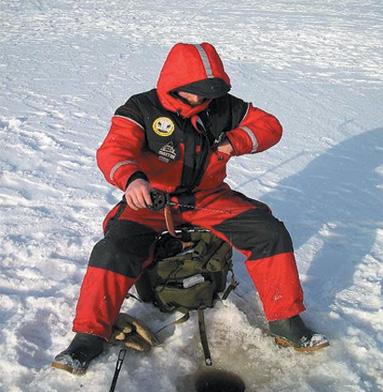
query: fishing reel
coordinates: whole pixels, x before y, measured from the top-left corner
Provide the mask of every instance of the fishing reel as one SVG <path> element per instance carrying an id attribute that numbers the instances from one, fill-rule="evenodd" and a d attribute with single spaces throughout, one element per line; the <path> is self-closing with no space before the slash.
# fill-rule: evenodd
<path id="1" fill-rule="evenodd" d="M 148 206 L 149 209 L 155 211 L 159 211 L 165 208 L 166 205 L 169 205 L 169 194 L 165 192 L 154 189 L 150 190 L 150 195 L 152 202 L 151 206 Z"/>

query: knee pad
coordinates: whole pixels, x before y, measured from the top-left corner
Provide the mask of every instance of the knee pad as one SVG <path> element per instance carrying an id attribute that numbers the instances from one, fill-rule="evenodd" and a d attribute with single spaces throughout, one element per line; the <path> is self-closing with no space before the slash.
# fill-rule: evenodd
<path id="1" fill-rule="evenodd" d="M 156 238 L 156 232 L 149 228 L 136 222 L 124 221 L 115 221 L 108 230 L 104 238 L 95 245 L 90 256 L 89 265 L 96 267 L 102 268 L 133 278 L 139 277 L 143 269 L 143 265 L 150 255 L 150 250 Z"/>
<path id="2" fill-rule="evenodd" d="M 276 254 L 291 252 L 293 249 L 291 238 L 283 223 L 274 217 L 269 210 L 256 208 L 246 211 L 225 221 L 213 228 L 223 233 L 237 249 L 251 251 L 250 259 L 253 260 L 272 256 Z"/>

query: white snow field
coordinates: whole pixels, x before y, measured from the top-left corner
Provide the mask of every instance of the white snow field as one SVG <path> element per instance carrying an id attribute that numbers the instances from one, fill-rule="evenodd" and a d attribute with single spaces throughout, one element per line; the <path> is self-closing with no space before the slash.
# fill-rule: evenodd
<path id="1" fill-rule="evenodd" d="M 232 79 L 233 93 L 276 115 L 284 126 L 284 138 L 268 152 L 231 159 L 227 181 L 236 189 L 269 204 L 275 215 L 284 221 L 293 236 L 306 302 L 305 321 L 331 338 L 330 348 L 308 355 L 277 348 L 264 331 L 266 325 L 257 295 L 246 273 L 241 255 L 235 254 L 235 268 L 241 285 L 227 300 L 205 314 L 211 351 L 216 368 L 233 371 L 242 377 L 249 392 L 272 391 L 326 392 L 383 391 L 383 310 L 382 306 L 383 246 L 383 2 L 379 0 L 271 0 L 255 1 L 149 0 L 1 0 L 0 5 L 0 163 L 1 237 L 0 314 L 0 391 L 108 391 L 110 386 L 119 349 L 115 347 L 105 351 L 82 378 L 50 367 L 53 356 L 66 347 L 72 338 L 71 326 L 80 285 L 93 244 L 102 237 L 101 223 L 107 211 L 123 196 L 105 182 L 95 163 L 95 150 L 105 137 L 113 112 L 132 94 L 153 88 L 168 49 L 177 42 L 211 42 L 216 46 Z M 160 338 L 165 342 L 148 354 L 128 353 L 115 391 L 146 392 L 193 391 L 193 374 L 204 366 L 195 315 L 191 321 L 163 331 Z M 122 309 L 141 318 L 155 331 L 175 317 L 129 299 Z"/>

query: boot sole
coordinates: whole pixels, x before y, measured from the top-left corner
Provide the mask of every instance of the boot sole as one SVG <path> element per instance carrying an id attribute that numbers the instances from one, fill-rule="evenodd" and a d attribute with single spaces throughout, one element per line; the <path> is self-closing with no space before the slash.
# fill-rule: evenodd
<path id="1" fill-rule="evenodd" d="M 72 366 L 68 365 L 58 362 L 52 362 L 51 365 L 51 367 L 67 371 L 68 372 L 75 375 L 82 375 L 86 373 L 86 368 L 80 369 L 74 369 Z"/>
<path id="2" fill-rule="evenodd" d="M 297 346 L 293 343 L 286 339 L 281 337 L 275 337 L 275 343 L 280 347 L 290 347 L 294 348 L 295 351 L 302 352 L 311 352 L 319 350 L 328 346 L 329 346 L 329 342 L 325 342 L 315 346 L 307 347 L 301 347 Z"/>

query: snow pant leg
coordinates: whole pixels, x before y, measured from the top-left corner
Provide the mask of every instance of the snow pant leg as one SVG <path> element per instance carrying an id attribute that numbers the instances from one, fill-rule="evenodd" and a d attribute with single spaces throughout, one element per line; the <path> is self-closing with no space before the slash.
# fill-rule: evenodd
<path id="1" fill-rule="evenodd" d="M 296 315 L 305 310 L 303 303 L 303 293 L 299 279 L 291 238 L 283 223 L 274 217 L 268 207 L 264 204 L 248 198 L 237 192 L 226 190 L 220 194 L 216 194 L 203 200 L 203 205 L 210 209 L 217 209 L 217 211 L 199 210 L 189 214 L 193 224 L 208 228 L 219 237 L 230 243 L 247 257 L 246 266 L 249 274 L 259 294 L 268 321 L 283 319 Z"/>
<path id="2" fill-rule="evenodd" d="M 153 250 L 157 232 L 151 228 L 136 221 L 121 220 L 122 216 L 117 219 L 112 219 L 106 226 L 105 237 L 95 245 L 91 254 L 87 271 L 82 284 L 76 310 L 76 314 L 73 324 L 73 331 L 93 334 L 108 339 L 111 335 L 113 325 L 117 317 L 127 292 L 141 274 L 145 266 L 149 264 L 153 255 Z M 135 220 L 138 216 L 132 216 Z"/>
<path id="3" fill-rule="evenodd" d="M 80 333 L 88 333 L 102 337 L 107 340 L 111 337 L 112 327 L 122 305 L 124 299 L 128 291 L 135 281 L 134 279 L 100 268 L 89 266 L 83 280 L 76 309 L 76 315 L 73 324 L 73 331 Z"/>

